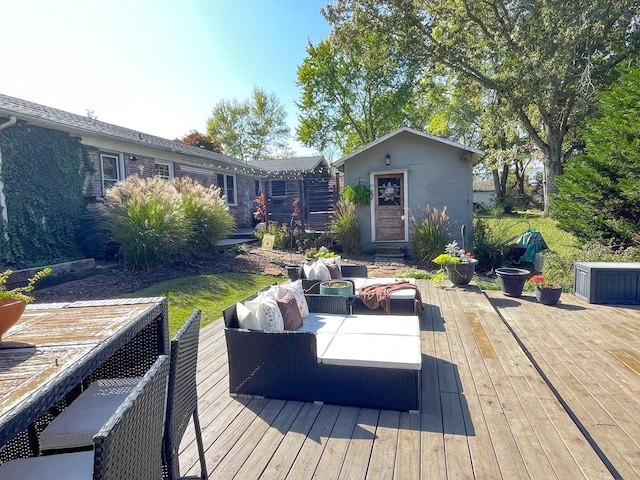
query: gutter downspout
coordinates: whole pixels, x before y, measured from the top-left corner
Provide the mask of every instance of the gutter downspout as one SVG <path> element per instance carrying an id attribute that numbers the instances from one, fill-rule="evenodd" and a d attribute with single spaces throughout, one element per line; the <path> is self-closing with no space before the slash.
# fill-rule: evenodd
<path id="1" fill-rule="evenodd" d="M 1 176 L 2 168 L 2 152 L 0 147 L 0 210 L 2 217 L 2 219 L 7 226 L 8 224 L 8 217 L 6 205 L 6 198 L 4 194 L 4 183 Z M 9 120 L 1 124 L 0 125 L 0 130 L 13 126 L 17 120 L 16 116 L 10 114 Z M 8 229 L 4 229 L 4 238 L 7 243 L 9 240 L 8 233 Z"/>

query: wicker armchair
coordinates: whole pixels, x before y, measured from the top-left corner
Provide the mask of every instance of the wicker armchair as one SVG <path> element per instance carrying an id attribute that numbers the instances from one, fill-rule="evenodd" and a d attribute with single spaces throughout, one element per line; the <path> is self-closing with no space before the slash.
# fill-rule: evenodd
<path id="1" fill-rule="evenodd" d="M 165 418 L 162 452 L 163 477 L 173 480 L 179 477 L 178 447 L 191 418 L 193 418 L 201 468 L 201 479 L 207 479 L 207 473 L 197 407 L 196 372 L 201 312 L 196 309 L 171 341 L 171 349 L 169 365 L 169 376 L 166 401 L 166 410 L 161 414 L 161 418 Z M 110 415 L 118 408 L 122 400 L 137 385 L 137 379 L 105 379 L 96 381 L 47 426 L 40 436 L 41 450 L 45 453 L 68 451 L 89 447 L 93 435 Z"/>
<path id="2" fill-rule="evenodd" d="M 19 479 L 23 480 L 40 479 L 57 479 L 66 480 L 83 478 L 98 480 L 104 479 L 123 478 L 130 480 L 145 480 L 162 477 L 162 463 L 161 458 L 165 401 L 165 393 L 169 370 L 169 360 L 167 356 L 161 356 L 130 392 L 122 404 L 96 434 L 93 438 L 93 451 L 67 453 L 13 460 L 0 466 L 0 479 Z"/>

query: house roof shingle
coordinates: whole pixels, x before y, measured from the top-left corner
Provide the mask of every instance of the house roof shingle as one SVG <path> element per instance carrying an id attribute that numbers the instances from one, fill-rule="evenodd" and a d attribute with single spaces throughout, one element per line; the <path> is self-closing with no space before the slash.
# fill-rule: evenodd
<path id="1" fill-rule="evenodd" d="M 78 135 L 88 134 L 118 140 L 197 158 L 201 161 L 210 161 L 221 162 L 227 165 L 250 174 L 260 176 L 267 176 L 272 172 L 290 173 L 312 171 L 322 160 L 323 156 L 303 157 L 298 157 L 286 159 L 245 161 L 226 155 L 123 127 L 87 117 L 2 94 L 0 92 L 0 116 L 15 116 L 18 120 L 45 125 L 50 128 L 59 129 Z"/>

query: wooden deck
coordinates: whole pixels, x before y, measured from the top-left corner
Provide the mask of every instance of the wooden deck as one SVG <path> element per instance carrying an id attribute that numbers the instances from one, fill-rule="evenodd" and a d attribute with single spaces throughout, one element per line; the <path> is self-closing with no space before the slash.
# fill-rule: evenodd
<path id="1" fill-rule="evenodd" d="M 285 478 L 294 479 L 471 479 L 569 479 L 640 478 L 640 307 L 589 305 L 565 292 L 559 305 L 550 307 L 537 304 L 532 293 L 525 292 L 521 298 L 507 298 L 499 292 L 481 292 L 477 287 L 457 288 L 434 287 L 430 281 L 418 281 L 426 308 L 421 319 L 423 358 L 422 410 L 412 413 L 255 398 L 231 398 L 228 393 L 226 348 L 221 320 L 202 330 L 199 364 L 200 418 L 210 478 L 229 479 Z M 197 452 L 191 429 L 187 429 L 180 455 L 182 474 L 198 475 Z"/>

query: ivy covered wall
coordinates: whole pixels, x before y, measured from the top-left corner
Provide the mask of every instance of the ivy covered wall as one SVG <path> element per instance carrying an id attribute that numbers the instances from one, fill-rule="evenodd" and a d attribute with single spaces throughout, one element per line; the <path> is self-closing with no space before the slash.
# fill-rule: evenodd
<path id="1" fill-rule="evenodd" d="M 0 175 L 4 183 L 8 223 L 0 221 L 0 263 L 7 265 L 17 264 L 31 267 L 83 258 L 78 239 L 81 215 L 85 213 L 84 197 L 87 186 L 92 184 L 87 180 L 95 173 L 86 148 L 80 143 L 80 139 L 60 131 L 31 126 L 20 122 L 13 126 L 0 131 L 0 145 L 2 160 Z"/>

